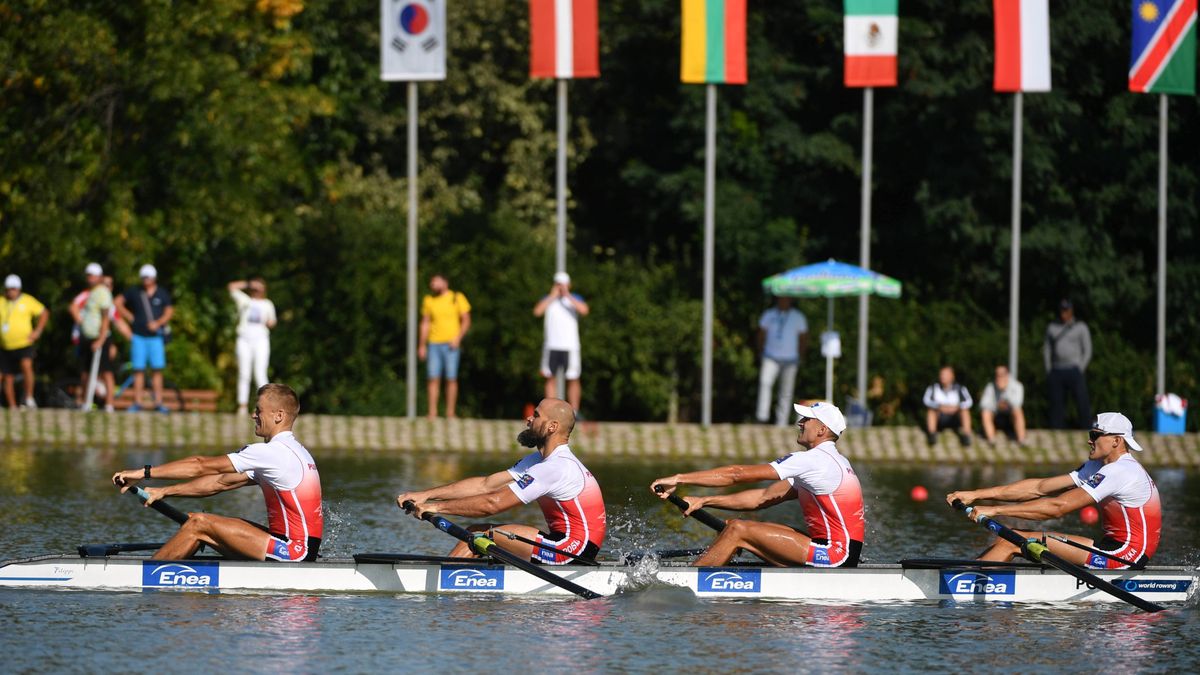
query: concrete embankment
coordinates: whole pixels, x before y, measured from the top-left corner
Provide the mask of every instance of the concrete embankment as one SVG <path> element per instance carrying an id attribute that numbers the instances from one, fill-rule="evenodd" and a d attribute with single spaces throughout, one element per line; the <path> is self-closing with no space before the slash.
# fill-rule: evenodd
<path id="1" fill-rule="evenodd" d="M 251 420 L 231 414 L 83 413 L 68 410 L 44 409 L 29 411 L 0 411 L 0 442 L 45 447 L 100 447 L 181 448 L 211 451 L 234 448 L 255 441 Z M 304 415 L 297 424 L 297 434 L 310 449 L 361 452 L 447 451 L 512 454 L 517 449 L 515 437 L 524 424 L 517 420 L 410 420 L 400 417 L 367 417 Z M 724 461 L 767 461 L 794 449 L 795 429 L 755 425 L 714 425 L 706 429 L 694 424 L 583 422 L 576 430 L 572 445 L 591 456 L 612 457 L 706 457 Z M 962 448 L 952 435 L 944 432 L 937 445 L 929 448 L 922 433 L 914 427 L 876 427 L 848 430 L 838 445 L 846 455 L 856 460 L 910 462 L 1018 464 L 1070 464 L 1084 457 L 1086 438 L 1083 431 L 1030 431 L 1027 448 L 1002 440 L 993 447 L 978 439 L 970 448 Z M 1200 434 L 1167 436 L 1143 432 L 1137 434 L 1146 451 L 1138 457 L 1148 466 L 1200 466 Z"/>

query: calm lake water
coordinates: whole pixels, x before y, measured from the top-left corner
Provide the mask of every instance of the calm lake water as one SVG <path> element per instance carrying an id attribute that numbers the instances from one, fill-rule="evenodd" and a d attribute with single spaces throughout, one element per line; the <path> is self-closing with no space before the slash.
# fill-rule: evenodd
<path id="1" fill-rule="evenodd" d="M 203 593 L 0 590 L 0 672 L 157 670 L 461 672 L 535 670 L 546 672 L 646 672 L 666 669 L 704 672 L 897 671 L 1129 670 L 1194 671 L 1200 660 L 1200 613 L 1192 606 L 1148 616 L 1120 605 L 1061 608 L 937 602 L 835 606 L 813 604 L 699 599 L 683 589 L 653 587 L 594 601 L 554 598 L 500 600 L 491 596 L 207 594 Z M 106 484 L 114 470 L 181 457 L 179 452 L 0 448 L 0 559 L 74 550 L 78 544 L 165 540 L 175 525 Z M 318 453 L 329 513 L 322 553 L 335 557 L 360 552 L 446 553 L 454 542 L 427 524 L 402 515 L 392 501 L 397 492 L 506 468 L 509 457 L 453 454 L 360 454 Z M 988 534 L 945 506 L 938 496 L 956 488 L 976 487 L 1069 468 L 907 466 L 855 464 L 866 489 L 869 534 L 864 556 L 870 562 L 892 562 L 905 557 L 964 557 L 986 546 Z M 646 487 L 654 477 L 708 465 L 589 460 L 604 490 L 610 517 L 608 552 L 701 546 L 712 533 L 653 497 Z M 1165 504 L 1164 538 L 1156 563 L 1200 565 L 1200 473 L 1152 468 Z M 176 500 L 176 506 L 264 520 L 259 491 L 243 490 L 200 501 Z M 766 513 L 773 520 L 800 523 L 799 509 L 789 503 Z M 915 484 L 925 485 L 933 497 L 922 505 L 908 498 Z M 512 520 L 539 523 L 540 512 L 526 506 Z M 1071 516 L 1054 527 L 1093 533 Z"/>

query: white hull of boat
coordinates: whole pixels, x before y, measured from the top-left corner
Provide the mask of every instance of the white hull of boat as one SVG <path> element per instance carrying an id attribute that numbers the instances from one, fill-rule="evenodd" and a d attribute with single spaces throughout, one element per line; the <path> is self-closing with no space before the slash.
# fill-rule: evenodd
<path id="1" fill-rule="evenodd" d="M 175 589 L 209 591 L 262 591 L 430 593 L 494 593 L 524 595 L 566 595 L 565 591 L 516 569 L 484 564 L 402 562 L 357 562 L 351 559 L 334 559 L 313 563 L 288 563 L 229 561 L 214 558 L 167 562 L 124 556 L 84 558 L 63 555 L 9 562 L 0 567 L 0 587 L 115 590 Z M 990 568 L 963 566 L 936 568 L 906 568 L 899 565 L 864 565 L 854 569 L 766 568 L 743 566 L 704 568 L 648 561 L 636 566 L 607 564 L 598 567 L 549 567 L 558 575 L 605 596 L 654 583 L 685 587 L 702 597 L 841 602 L 939 600 L 975 600 L 1043 603 L 1120 602 L 1108 594 L 1094 589 L 1059 571 L 1034 567 Z M 1138 571 L 1097 572 L 1100 577 L 1145 599 L 1156 603 L 1186 601 L 1196 593 L 1197 569 L 1181 567 L 1154 567 Z"/>

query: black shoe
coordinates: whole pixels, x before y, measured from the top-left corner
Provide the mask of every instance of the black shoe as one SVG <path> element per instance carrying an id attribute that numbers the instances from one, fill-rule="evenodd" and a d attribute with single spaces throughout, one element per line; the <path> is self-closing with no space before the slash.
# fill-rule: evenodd
<path id="1" fill-rule="evenodd" d="M 926 434 L 927 444 L 931 447 L 935 446 L 937 442 L 937 434 L 934 432 L 928 432 L 927 430 Z"/>
<path id="2" fill-rule="evenodd" d="M 970 447 L 972 442 L 971 436 L 965 433 L 959 433 L 959 439 L 962 447 Z"/>

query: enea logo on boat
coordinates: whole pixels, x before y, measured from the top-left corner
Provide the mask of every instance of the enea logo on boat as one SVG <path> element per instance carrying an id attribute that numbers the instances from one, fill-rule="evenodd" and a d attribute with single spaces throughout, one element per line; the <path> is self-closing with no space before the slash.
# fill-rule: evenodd
<path id="1" fill-rule="evenodd" d="M 502 567 L 477 566 L 468 567 L 458 566 L 443 566 L 440 569 L 439 580 L 440 590 L 466 590 L 499 591 L 504 589 L 504 571 Z"/>
<path id="2" fill-rule="evenodd" d="M 939 593 L 954 595 L 974 595 L 978 596 L 1015 595 L 1015 572 L 955 570 L 943 570 L 940 575 L 939 584 Z"/>
<path id="3" fill-rule="evenodd" d="M 698 592 L 749 593 L 757 593 L 761 591 L 761 570 L 756 569 L 718 568 L 700 568 L 698 574 Z"/>
<path id="4" fill-rule="evenodd" d="M 194 588 L 215 587 L 219 585 L 219 563 L 214 563 L 143 561 L 142 570 L 142 586 L 147 587 L 165 587 Z"/>

